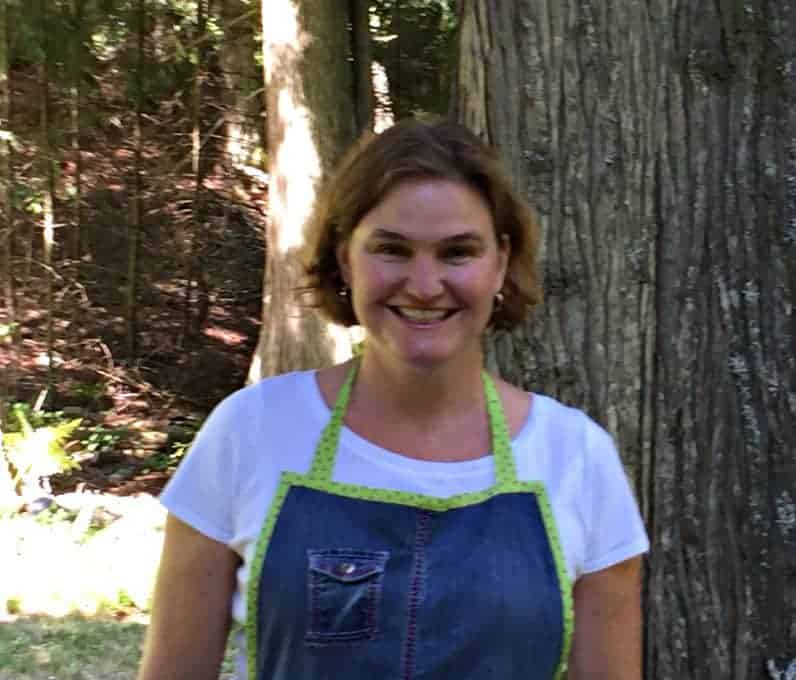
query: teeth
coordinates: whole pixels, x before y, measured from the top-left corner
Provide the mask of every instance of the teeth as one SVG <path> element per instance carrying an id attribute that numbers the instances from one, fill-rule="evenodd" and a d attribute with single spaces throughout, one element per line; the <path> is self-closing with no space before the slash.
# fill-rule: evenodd
<path id="1" fill-rule="evenodd" d="M 400 307 L 398 309 L 401 315 L 410 320 L 415 321 L 425 322 L 442 320 L 447 314 L 447 310 L 430 310 Z"/>

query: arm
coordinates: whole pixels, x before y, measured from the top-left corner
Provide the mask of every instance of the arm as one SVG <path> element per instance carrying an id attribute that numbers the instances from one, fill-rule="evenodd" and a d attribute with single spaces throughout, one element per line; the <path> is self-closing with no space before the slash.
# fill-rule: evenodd
<path id="1" fill-rule="evenodd" d="M 576 582 L 574 590 L 575 629 L 570 657 L 568 680 L 641 680 L 641 654 L 640 557 L 634 557 L 602 570 L 585 575 Z"/>
<path id="2" fill-rule="evenodd" d="M 239 557 L 226 546 L 200 533 L 170 514 L 167 519 L 164 546 L 155 591 L 151 621 L 148 628 L 138 680 L 217 680 L 229 630 L 236 569 L 239 563 Z"/>

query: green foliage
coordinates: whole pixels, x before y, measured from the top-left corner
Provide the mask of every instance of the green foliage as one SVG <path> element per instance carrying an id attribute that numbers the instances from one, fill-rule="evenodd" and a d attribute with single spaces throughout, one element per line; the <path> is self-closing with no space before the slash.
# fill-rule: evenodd
<path id="1" fill-rule="evenodd" d="M 77 516 L 77 512 L 66 509 L 54 503 L 35 516 L 35 522 L 42 526 L 54 526 L 67 523 L 71 523 Z"/>
<path id="2" fill-rule="evenodd" d="M 190 448 L 192 441 L 171 442 L 168 451 L 164 451 L 158 452 L 147 458 L 145 462 L 144 471 L 156 471 L 173 473 Z"/>
<path id="3" fill-rule="evenodd" d="M 14 432 L 19 433 L 24 432 L 23 421 L 33 428 L 46 427 L 63 423 L 66 419 L 62 411 L 48 411 L 34 410 L 30 404 L 23 402 L 17 402 L 12 405 L 11 410 L 12 419 L 7 428 L 7 432 Z"/>
<path id="4" fill-rule="evenodd" d="M 107 385 L 104 383 L 89 383 L 77 382 L 70 387 L 69 391 L 71 396 L 92 405 L 97 404 L 102 400 L 106 393 Z"/>
<path id="5" fill-rule="evenodd" d="M 36 480 L 79 467 L 63 447 L 81 423 L 81 419 L 72 419 L 54 423 L 37 425 L 38 416 L 34 418 L 29 409 L 17 403 L 11 410 L 11 414 L 18 427 L 18 431 L 3 432 L 2 454 L 5 464 L 10 466 L 15 484 L 28 480 Z"/>
<path id="6" fill-rule="evenodd" d="M 8 614 L 13 615 L 18 614 L 21 610 L 21 603 L 18 597 L 9 597 L 6 602 L 6 610 Z"/>
<path id="7" fill-rule="evenodd" d="M 135 606 L 134 599 L 130 595 L 124 588 L 120 588 L 117 592 L 117 603 L 119 607 L 124 608 L 131 608 Z"/>
<path id="8" fill-rule="evenodd" d="M 81 438 L 83 450 L 94 453 L 112 450 L 116 445 L 128 435 L 128 431 L 121 428 L 107 428 L 101 425 L 97 425 L 90 428 L 86 436 Z"/>
<path id="9" fill-rule="evenodd" d="M 390 83 L 390 94 L 396 119 L 412 114 L 434 113 L 442 115 L 447 113 L 455 60 L 456 11 L 453 0 L 377 0 L 370 5 L 374 27 L 373 58 L 384 66 Z"/>
<path id="10" fill-rule="evenodd" d="M 18 328 L 20 324 L 16 323 L 0 323 L 0 342 L 11 339 Z"/>

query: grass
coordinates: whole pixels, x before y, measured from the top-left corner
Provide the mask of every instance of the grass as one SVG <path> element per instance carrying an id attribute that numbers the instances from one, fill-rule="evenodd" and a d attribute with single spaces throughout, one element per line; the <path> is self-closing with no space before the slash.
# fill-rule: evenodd
<path id="1" fill-rule="evenodd" d="M 20 619 L 12 623 L 0 623 L 0 680 L 134 680 L 136 672 L 145 626 L 139 623 L 123 623 L 111 620 L 94 620 L 78 615 L 73 615 L 60 619 L 39 616 Z"/>
<path id="2" fill-rule="evenodd" d="M 42 616 L 25 617 L 11 623 L 0 624 L 0 680 L 135 680 L 146 625 L 142 623 L 119 622 L 111 619 L 91 618 L 76 614 L 59 619 Z M 233 664 L 233 651 L 230 644 L 222 669 L 221 680 L 232 678 Z"/>

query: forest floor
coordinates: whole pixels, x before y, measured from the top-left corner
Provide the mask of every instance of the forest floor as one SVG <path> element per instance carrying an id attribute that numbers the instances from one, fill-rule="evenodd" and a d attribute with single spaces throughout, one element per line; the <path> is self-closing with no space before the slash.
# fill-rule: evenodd
<path id="1" fill-rule="evenodd" d="M 81 418 L 77 439 L 66 448 L 80 460 L 80 468 L 50 478 L 53 505 L 35 514 L 29 506 L 0 517 L 0 680 L 91 680 L 95 678 L 134 679 L 161 544 L 165 513 L 155 499 L 206 416 L 221 399 L 243 385 L 259 333 L 263 277 L 266 189 L 261 174 L 211 168 L 204 183 L 202 225 L 193 224 L 191 206 L 193 187 L 189 177 L 151 179 L 168 161 L 153 154 L 145 202 L 147 216 L 138 249 L 135 356 L 130 354 L 129 314 L 126 306 L 130 157 L 123 154 L 109 160 L 87 153 L 84 163 L 85 180 L 81 256 L 72 256 L 68 228 L 63 228 L 55 254 L 53 305 L 47 305 L 48 270 L 41 265 L 41 232 L 34 213 L 20 215 L 16 228 L 15 261 L 17 340 L 0 337 L 0 399 L 8 409 L 15 403 L 54 421 Z M 55 212 L 68 222 L 70 206 L 65 197 Z M 0 327 L 10 320 L 10 309 L 0 307 Z M 48 359 L 48 328 L 52 319 L 52 363 Z"/>
<path id="2" fill-rule="evenodd" d="M 65 230 L 63 243 L 57 254 L 54 301 L 48 312 L 46 269 L 36 262 L 38 229 L 34 223 L 17 225 L 16 317 L 18 341 L 0 337 L 0 400 L 78 419 L 92 453 L 74 473 L 53 478 L 55 491 L 85 490 L 118 494 L 157 493 L 165 482 L 176 447 L 188 442 L 214 405 L 245 382 L 247 370 L 258 339 L 262 296 L 266 189 L 260 179 L 218 169 L 205 180 L 204 200 L 205 221 L 199 228 L 191 222 L 191 180 L 187 178 L 159 191 L 138 245 L 135 352 L 131 357 L 129 314 L 126 304 L 127 274 L 127 226 L 119 216 L 130 199 L 125 185 L 107 180 L 84 199 L 81 258 L 67 258 L 69 232 Z M 47 341 L 52 319 L 53 361 L 48 360 Z M 0 325 L 8 320 L 8 311 L 0 305 Z M 92 170 L 99 175 L 113 171 L 100 165 Z"/>

